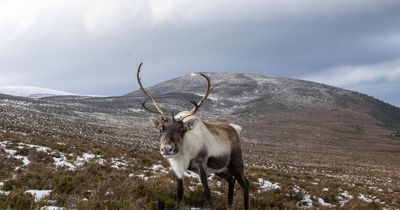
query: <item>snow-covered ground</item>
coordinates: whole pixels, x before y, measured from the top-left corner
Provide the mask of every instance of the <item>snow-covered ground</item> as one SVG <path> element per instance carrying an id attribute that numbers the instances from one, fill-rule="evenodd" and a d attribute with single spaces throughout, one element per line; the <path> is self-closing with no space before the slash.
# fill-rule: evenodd
<path id="1" fill-rule="evenodd" d="M 311 198 L 311 195 L 309 194 L 304 194 L 302 200 L 301 200 L 297 203 L 297 207 L 302 208 L 309 208 L 313 207 L 313 202 Z"/>
<path id="2" fill-rule="evenodd" d="M 56 149 L 40 145 L 25 143 L 17 143 L 9 141 L 0 141 L 0 152 L 4 154 L 7 158 L 19 159 L 20 163 L 15 170 L 19 169 L 26 170 L 31 163 L 27 156 L 22 155 L 21 150 L 31 149 L 45 154 L 53 158 L 51 163 L 56 171 L 62 168 L 72 171 L 80 170 L 85 164 L 90 162 L 119 170 L 127 170 L 132 171 L 128 176 L 131 178 L 138 178 L 146 182 L 150 181 L 163 176 L 168 173 L 172 173 L 172 168 L 167 166 L 163 166 L 160 161 L 149 166 L 144 166 L 137 163 L 135 158 L 128 158 L 123 156 L 117 157 L 106 157 L 102 155 L 97 155 L 89 151 L 81 153 L 64 153 Z M 336 196 L 338 202 L 333 203 L 332 200 L 328 200 L 321 195 L 316 194 L 297 185 L 292 185 L 286 196 L 292 196 L 293 193 L 300 197 L 296 204 L 298 208 L 307 209 L 305 208 L 322 207 L 331 208 L 342 207 L 352 200 L 355 199 L 368 203 L 374 202 L 385 206 L 385 203 L 376 196 L 367 194 L 358 193 L 353 195 L 348 191 L 340 189 Z M 284 183 L 270 181 L 265 178 L 258 177 L 252 180 L 257 193 L 264 193 L 271 191 L 281 194 L 286 187 Z M 191 171 L 187 171 L 183 174 L 189 181 L 187 184 L 190 191 L 194 191 L 201 183 L 199 176 Z M 32 189 L 24 192 L 32 195 L 36 201 L 47 201 L 46 198 L 52 193 L 51 189 L 40 190 Z M 14 192 L 8 188 L 2 190 L 7 180 L 0 180 L 0 195 L 7 196 Z M 207 180 L 216 183 L 218 189 L 225 187 L 225 183 L 218 180 L 216 176 L 212 175 Z M 332 191 L 322 184 L 312 181 L 307 185 L 320 187 L 321 192 L 329 192 Z M 51 206 L 39 208 L 42 209 L 62 209 L 61 207 Z M 213 194 L 220 195 L 224 194 L 221 191 L 213 190 Z M 106 191 L 106 195 L 113 195 L 114 191 Z M 369 187 L 369 189 L 379 189 L 376 187 Z M 58 143 L 58 145 L 66 145 L 63 143 Z M 133 172 L 132 168 L 138 169 Z M 52 206 L 54 203 L 48 202 Z"/>
<path id="3" fill-rule="evenodd" d="M 7 149 L 8 146 L 13 145 L 13 143 L 9 141 L 0 141 L 0 148 L 6 153 L 9 158 L 13 158 L 21 161 L 22 165 L 17 167 L 15 170 L 25 167 L 31 164 L 31 162 L 27 156 L 17 155 L 18 151 L 16 150 L 17 149 L 21 150 L 22 149 L 34 149 L 38 152 L 42 152 L 51 155 L 53 160 L 53 165 L 57 168 L 65 168 L 71 171 L 77 170 L 77 167 L 82 167 L 85 163 L 93 161 L 103 166 L 107 161 L 100 156 L 89 153 L 84 153 L 81 155 L 76 157 L 75 161 L 68 160 L 67 156 L 73 156 L 73 154 L 65 154 L 61 152 L 47 147 L 36 145 L 23 143 L 19 143 L 15 145 L 16 149 L 14 149 Z M 112 165 L 111 167 L 115 168 L 126 167 L 128 164 L 122 161 L 117 158 L 112 158 Z"/>
<path id="4" fill-rule="evenodd" d="M 339 200 L 340 206 L 343 206 L 352 199 L 353 199 L 354 196 L 349 193 L 350 192 L 345 191 L 338 194 L 340 195 L 337 196 Z"/>
<path id="5" fill-rule="evenodd" d="M 54 206 L 44 206 L 39 209 L 41 210 L 65 210 L 66 208 Z"/>
<path id="6" fill-rule="evenodd" d="M 64 95 L 79 95 L 73 93 L 57 90 L 45 88 L 29 86 L 0 86 L 0 93 L 9 95 L 25 97 L 34 98 L 38 98 L 51 96 Z"/>
<path id="7" fill-rule="evenodd" d="M 280 187 L 278 183 L 273 183 L 267 180 L 264 180 L 263 178 L 259 178 L 256 180 L 258 181 L 254 183 L 260 186 L 258 187 L 261 188 L 263 190 L 280 189 Z M 259 192 L 261 191 L 260 189 Z"/>
<path id="8" fill-rule="evenodd" d="M 53 190 L 28 190 L 24 192 L 30 194 L 34 197 L 35 201 L 38 201 L 43 199 L 48 196 L 49 196 L 52 191 Z"/>
<path id="9" fill-rule="evenodd" d="M 335 207 L 335 206 L 329 203 L 325 202 L 322 198 L 318 198 L 318 202 L 321 206 L 326 207 L 330 207 L 331 208 Z"/>

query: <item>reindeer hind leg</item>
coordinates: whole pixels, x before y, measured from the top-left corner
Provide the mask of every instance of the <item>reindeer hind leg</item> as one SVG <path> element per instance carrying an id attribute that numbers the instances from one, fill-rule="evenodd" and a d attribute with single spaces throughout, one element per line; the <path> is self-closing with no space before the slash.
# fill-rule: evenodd
<path id="1" fill-rule="evenodd" d="M 239 183 L 241 186 L 243 191 L 244 199 L 244 209 L 247 210 L 249 209 L 249 194 L 250 184 L 248 180 L 244 174 L 244 166 L 243 161 L 241 157 L 236 157 L 235 160 L 232 160 L 229 165 L 228 168 L 229 170 Z"/>
<path id="2" fill-rule="evenodd" d="M 216 173 L 216 175 L 227 180 L 228 184 L 228 190 L 227 205 L 228 209 L 231 209 L 233 204 L 233 197 L 234 193 L 235 179 L 231 173 L 227 170 L 219 173 Z"/>

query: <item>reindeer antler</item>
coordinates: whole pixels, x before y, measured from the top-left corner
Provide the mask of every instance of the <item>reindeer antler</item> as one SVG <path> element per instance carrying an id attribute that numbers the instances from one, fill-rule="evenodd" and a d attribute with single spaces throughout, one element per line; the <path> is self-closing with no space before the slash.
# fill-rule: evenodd
<path id="1" fill-rule="evenodd" d="M 144 109 L 149 112 L 152 113 L 159 114 L 159 112 L 149 109 L 146 105 L 146 103 L 149 101 L 147 99 L 141 102 L 140 103 L 143 108 Z"/>
<path id="2" fill-rule="evenodd" d="M 208 84 L 206 93 L 203 97 L 199 102 L 191 101 L 191 102 L 194 106 L 194 107 L 190 112 L 190 114 L 185 117 L 190 116 L 195 114 L 201 106 L 206 100 L 210 94 L 213 89 L 213 84 L 212 86 L 211 80 L 208 76 L 203 73 L 200 73 L 200 75 L 204 77 L 207 80 Z"/>
<path id="3" fill-rule="evenodd" d="M 164 120 L 168 119 L 167 118 L 166 116 L 159 106 L 156 102 L 154 98 L 146 91 L 141 82 L 140 73 L 141 67 L 143 63 L 140 63 L 138 67 L 137 74 L 137 81 L 140 87 L 140 89 L 144 95 L 148 97 L 152 102 L 157 111 L 153 111 L 147 108 L 145 105 L 147 101 L 148 100 L 141 102 L 142 107 L 146 110 L 152 113 L 156 113 L 160 114 L 161 118 Z"/>

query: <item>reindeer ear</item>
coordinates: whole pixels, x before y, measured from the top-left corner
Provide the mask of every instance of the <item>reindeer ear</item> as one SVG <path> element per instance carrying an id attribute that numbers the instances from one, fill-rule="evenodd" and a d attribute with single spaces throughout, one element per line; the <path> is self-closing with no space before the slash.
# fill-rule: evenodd
<path id="1" fill-rule="evenodd" d="M 186 122 L 184 122 L 184 127 L 186 131 L 193 130 L 191 129 L 195 128 L 198 122 L 198 119 L 191 119 Z"/>
<path id="2" fill-rule="evenodd" d="M 161 119 L 158 117 L 151 116 L 149 119 L 150 123 L 156 128 L 160 128 L 160 127 L 162 124 L 163 123 Z"/>

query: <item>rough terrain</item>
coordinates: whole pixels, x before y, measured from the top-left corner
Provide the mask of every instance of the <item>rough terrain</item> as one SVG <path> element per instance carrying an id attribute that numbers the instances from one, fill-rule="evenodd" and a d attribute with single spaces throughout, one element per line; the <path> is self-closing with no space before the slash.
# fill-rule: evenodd
<path id="1" fill-rule="evenodd" d="M 198 114 L 203 118 L 212 121 L 216 120 L 237 123 L 243 127 L 242 143 L 248 175 L 252 185 L 251 207 L 255 209 L 339 208 L 400 209 L 400 138 L 396 133 L 400 126 L 400 109 L 363 94 L 312 82 L 282 78 L 274 78 L 251 74 L 209 73 L 215 85 L 213 92 Z M 0 95 L 0 202 L 0 208 L 22 209 L 55 206 L 71 209 L 139 209 L 175 208 L 175 193 L 174 176 L 167 163 L 157 152 L 158 134 L 148 123 L 149 115 L 142 110 L 139 103 L 144 97 L 137 90 L 122 97 L 56 96 L 41 98 L 28 98 L 5 95 Z M 206 87 L 205 81 L 194 73 L 148 88 L 167 113 L 191 109 L 189 101 L 200 99 Z M 197 177 L 188 173 L 185 186 L 185 202 L 188 209 L 207 207 Z M 210 177 L 214 199 L 219 209 L 225 209 L 226 183 L 215 177 Z M 235 209 L 241 209 L 241 191 L 238 185 L 235 195 Z"/>

